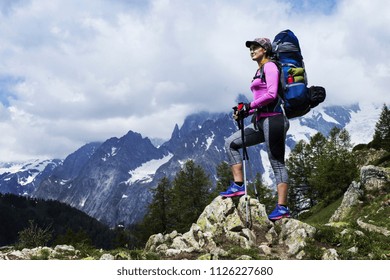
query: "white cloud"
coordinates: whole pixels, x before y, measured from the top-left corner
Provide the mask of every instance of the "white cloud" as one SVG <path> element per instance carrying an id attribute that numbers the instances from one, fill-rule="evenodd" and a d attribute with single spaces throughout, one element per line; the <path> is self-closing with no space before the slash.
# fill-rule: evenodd
<path id="1" fill-rule="evenodd" d="M 154 0 L 150 1 L 90 0 L 79 1 L 57 0 L 48 1 L 32 0 L 3 1 L 0 7 L 0 86 L 1 102 L 6 105 L 0 107 L 0 129 L 8 134 L 1 139 L 0 161 L 34 157 L 65 157 L 87 141 L 104 140 L 113 136 L 121 136 L 131 129 L 151 137 L 169 137 L 175 123 L 181 123 L 186 115 L 197 110 L 229 111 L 238 93 L 244 93 L 250 98 L 249 83 L 256 67 L 244 45 L 244 41 L 260 36 L 274 37 L 277 32 L 287 28 L 292 29 L 299 37 L 308 72 L 310 83 L 325 86 L 328 92 L 327 104 L 344 104 L 362 101 L 389 102 L 387 83 L 390 72 L 388 63 L 390 56 L 387 50 L 390 40 L 389 20 L 390 2 L 373 0 L 368 2 L 364 0 L 325 1 L 319 10 L 307 0 L 297 1 L 280 0 L 266 1 L 251 0 L 239 1 Z"/>

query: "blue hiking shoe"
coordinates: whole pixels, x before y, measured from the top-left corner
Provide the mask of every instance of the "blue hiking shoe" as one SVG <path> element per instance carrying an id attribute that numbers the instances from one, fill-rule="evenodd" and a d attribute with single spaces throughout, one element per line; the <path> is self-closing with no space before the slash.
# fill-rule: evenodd
<path id="1" fill-rule="evenodd" d="M 225 192 L 220 192 L 220 195 L 224 197 L 228 197 L 241 196 L 245 194 L 245 188 L 243 184 L 243 186 L 239 186 L 233 182 L 232 183 L 229 187 Z"/>
<path id="2" fill-rule="evenodd" d="M 281 205 L 277 204 L 275 208 L 272 212 L 272 213 L 268 215 L 269 220 L 274 221 L 278 220 L 282 218 L 289 218 L 291 217 L 289 208 Z"/>

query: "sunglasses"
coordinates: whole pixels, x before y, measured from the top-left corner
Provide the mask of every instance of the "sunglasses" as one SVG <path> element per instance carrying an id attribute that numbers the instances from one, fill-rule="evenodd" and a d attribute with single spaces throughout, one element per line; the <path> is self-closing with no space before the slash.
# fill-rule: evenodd
<path id="1" fill-rule="evenodd" d="M 250 52 L 251 51 L 254 51 L 260 49 L 261 48 L 265 49 L 262 45 L 258 44 L 255 44 L 249 47 Z"/>

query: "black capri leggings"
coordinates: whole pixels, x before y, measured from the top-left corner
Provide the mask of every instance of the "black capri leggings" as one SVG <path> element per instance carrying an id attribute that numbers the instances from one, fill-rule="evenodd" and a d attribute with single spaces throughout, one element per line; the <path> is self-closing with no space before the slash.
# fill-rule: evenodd
<path id="1" fill-rule="evenodd" d="M 260 119 L 257 123 L 257 128 L 252 124 L 244 128 L 244 134 L 246 146 L 251 146 L 265 142 L 269 160 L 272 167 L 277 185 L 280 183 L 288 183 L 288 176 L 284 158 L 285 154 L 285 143 L 287 130 L 289 129 L 289 120 L 282 114 L 277 115 Z M 229 165 L 237 164 L 242 162 L 242 157 L 239 151 L 242 147 L 241 131 L 239 130 L 225 140 L 225 148 L 227 152 Z"/>

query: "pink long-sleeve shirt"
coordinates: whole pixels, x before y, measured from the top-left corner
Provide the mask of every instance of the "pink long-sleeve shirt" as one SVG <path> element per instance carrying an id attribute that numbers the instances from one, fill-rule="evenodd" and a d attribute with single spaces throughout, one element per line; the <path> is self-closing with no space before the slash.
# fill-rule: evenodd
<path id="1" fill-rule="evenodd" d="M 250 112 L 252 115 L 255 111 L 255 109 L 265 106 L 270 103 L 274 101 L 278 98 L 279 71 L 276 65 L 272 62 L 270 63 L 268 62 L 264 64 L 263 69 L 265 77 L 265 82 L 259 78 L 254 79 L 251 84 L 250 88 L 253 94 L 253 100 L 250 104 L 251 108 L 254 108 Z M 257 117 L 258 119 L 264 117 L 273 116 L 281 113 L 277 112 L 260 112 Z M 259 69 L 255 76 L 259 75 Z"/>

